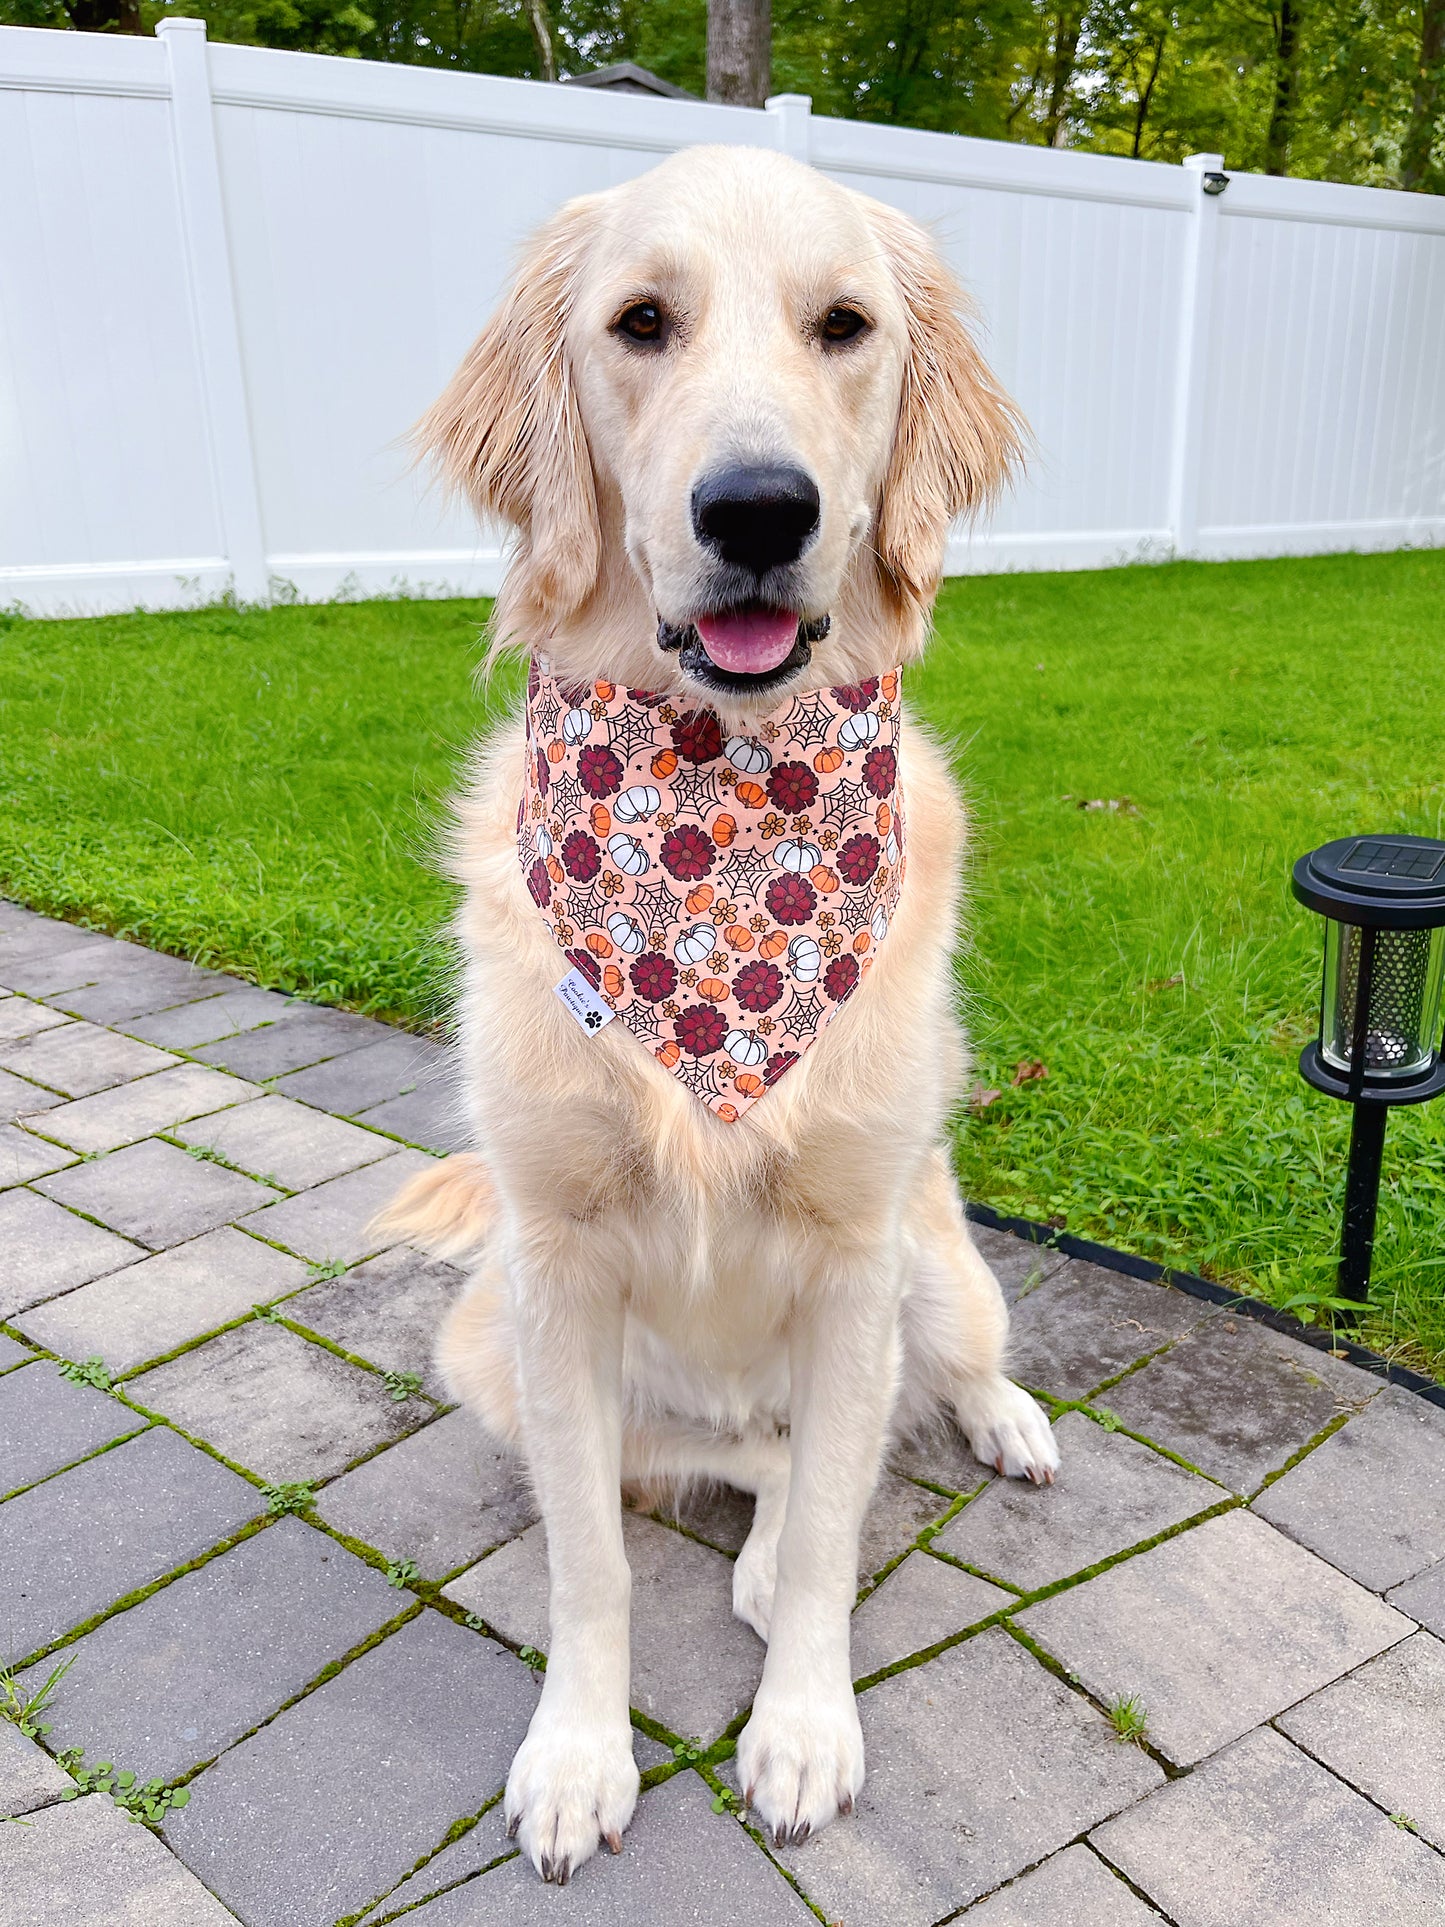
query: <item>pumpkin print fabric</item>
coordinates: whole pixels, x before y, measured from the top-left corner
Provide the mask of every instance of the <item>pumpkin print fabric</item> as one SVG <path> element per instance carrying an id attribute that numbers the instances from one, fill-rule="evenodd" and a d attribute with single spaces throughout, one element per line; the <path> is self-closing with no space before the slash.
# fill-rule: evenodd
<path id="1" fill-rule="evenodd" d="M 898 673 L 795 697 L 746 735 L 728 735 L 712 711 L 608 683 L 565 685 L 534 660 L 527 685 L 525 789 L 518 820 L 518 850 L 527 888 L 567 957 L 654 1056 L 725 1122 L 734 1122 L 795 1064 L 860 983 L 893 921 L 904 872 Z"/>

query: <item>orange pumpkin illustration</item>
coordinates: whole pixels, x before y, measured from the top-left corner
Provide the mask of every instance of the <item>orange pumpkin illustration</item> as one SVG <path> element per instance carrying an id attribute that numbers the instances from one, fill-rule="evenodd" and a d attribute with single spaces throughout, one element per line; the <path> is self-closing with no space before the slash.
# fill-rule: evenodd
<path id="1" fill-rule="evenodd" d="M 725 939 L 732 948 L 739 951 L 750 951 L 754 946 L 755 940 L 752 934 L 742 925 L 734 924 L 727 927 L 724 932 Z"/>
<path id="2" fill-rule="evenodd" d="M 697 987 L 700 996 L 708 1001 L 719 1002 L 725 1000 L 729 994 L 727 984 L 719 979 L 710 977 L 701 980 Z"/>
<path id="3" fill-rule="evenodd" d="M 731 1123 L 737 1121 L 740 1114 L 736 1107 L 730 1103 L 724 1102 L 716 1106 L 716 1114 L 720 1120 L 726 1123 Z"/>
<path id="4" fill-rule="evenodd" d="M 595 693 L 598 699 L 605 703 L 611 701 L 615 694 L 615 685 L 609 682 L 599 681 L 594 684 Z"/>
<path id="5" fill-rule="evenodd" d="M 821 774 L 830 774 L 838 770 L 843 764 L 845 759 L 843 751 L 835 746 L 819 750 L 813 760 L 813 768 Z"/>
<path id="6" fill-rule="evenodd" d="M 665 780 L 674 774 L 677 768 L 678 760 L 676 753 L 671 749 L 664 749 L 657 752 L 651 760 L 651 773 L 660 780 Z"/>
<path id="7" fill-rule="evenodd" d="M 760 1094 L 765 1087 L 763 1081 L 756 1073 L 744 1071 L 738 1074 L 733 1080 L 736 1089 L 745 1096 L 751 1098 Z"/>
<path id="8" fill-rule="evenodd" d="M 600 959 L 605 959 L 613 955 L 613 946 L 609 939 L 601 931 L 593 931 L 586 934 L 586 948 Z"/>
<path id="9" fill-rule="evenodd" d="M 809 875 L 811 881 L 821 893 L 826 894 L 836 891 L 839 886 L 839 880 L 837 872 L 820 863 L 811 868 Z"/>
<path id="10" fill-rule="evenodd" d="M 678 1063 L 681 1054 L 679 1045 L 673 1041 L 668 1041 L 658 1047 L 655 1053 L 657 1059 L 664 1067 L 670 1069 Z"/>
<path id="11" fill-rule="evenodd" d="M 890 670 L 883 675 L 881 681 L 882 692 L 886 699 L 891 702 L 897 699 L 899 687 L 899 676 L 897 670 Z"/>
<path id="12" fill-rule="evenodd" d="M 604 967 L 602 974 L 602 988 L 607 995 L 615 998 L 622 995 L 624 988 L 624 981 L 621 971 L 616 965 L 609 964 Z"/>
<path id="13" fill-rule="evenodd" d="M 714 842 L 722 848 L 732 843 L 737 833 L 737 821 L 731 814 L 723 812 L 714 820 L 711 832 Z"/>
<path id="14" fill-rule="evenodd" d="M 688 893 L 685 899 L 686 908 L 690 914 L 697 915 L 706 910 L 713 900 L 714 890 L 713 885 L 701 883 Z"/>
<path id="15" fill-rule="evenodd" d="M 771 960 L 784 952 L 787 948 L 789 939 L 785 933 L 780 930 L 776 930 L 759 944 L 759 957 Z"/>
<path id="16" fill-rule="evenodd" d="M 768 799 L 766 790 L 760 785 L 750 780 L 746 780 L 735 785 L 734 794 L 738 802 L 748 809 L 762 809 L 766 804 Z"/>
<path id="17" fill-rule="evenodd" d="M 546 858 L 546 869 L 554 884 L 561 887 L 565 882 L 565 872 L 560 860 L 553 855 Z"/>
<path id="18" fill-rule="evenodd" d="M 892 815 L 889 805 L 885 802 L 880 802 L 875 812 L 875 820 L 877 831 L 880 836 L 886 837 L 890 829 L 892 821 Z"/>
<path id="19" fill-rule="evenodd" d="M 610 811 L 604 803 L 593 803 L 589 816 L 590 825 L 594 835 L 600 838 L 605 837 L 610 833 L 612 821 Z"/>
<path id="20" fill-rule="evenodd" d="M 854 938 L 852 946 L 854 952 L 860 955 L 869 949 L 871 942 L 871 936 L 869 930 L 865 929 L 859 931 Z"/>
<path id="21" fill-rule="evenodd" d="M 566 752 L 566 747 L 562 740 L 558 739 L 549 743 L 547 747 L 547 760 L 554 765 L 560 763 Z"/>

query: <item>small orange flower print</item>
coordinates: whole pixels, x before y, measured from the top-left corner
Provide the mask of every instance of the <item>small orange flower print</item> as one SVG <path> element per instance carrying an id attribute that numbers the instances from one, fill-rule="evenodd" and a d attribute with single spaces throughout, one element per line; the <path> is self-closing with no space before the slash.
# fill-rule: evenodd
<path id="1" fill-rule="evenodd" d="M 775 812 L 769 812 L 762 820 L 760 826 L 760 833 L 764 839 L 771 839 L 783 835 L 787 828 L 787 823 L 784 817 Z"/>

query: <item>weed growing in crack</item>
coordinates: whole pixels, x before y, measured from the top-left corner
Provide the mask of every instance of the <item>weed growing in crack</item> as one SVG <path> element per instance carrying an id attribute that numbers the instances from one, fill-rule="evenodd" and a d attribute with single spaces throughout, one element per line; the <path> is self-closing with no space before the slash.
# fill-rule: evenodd
<path id="1" fill-rule="evenodd" d="M 415 1561 L 408 1559 L 391 1562 L 386 1569 L 386 1582 L 394 1588 L 400 1589 L 408 1585 L 419 1576 L 419 1569 Z"/>
<path id="2" fill-rule="evenodd" d="M 346 1263 L 338 1259 L 314 1262 L 308 1266 L 308 1277 L 313 1282 L 321 1282 L 337 1278 L 343 1275 L 347 1268 Z"/>
<path id="3" fill-rule="evenodd" d="M 1094 1409 L 1097 1421 L 1101 1428 L 1107 1432 L 1112 1433 L 1119 1431 L 1122 1423 L 1118 1415 L 1108 1408 L 1097 1405 Z"/>
<path id="4" fill-rule="evenodd" d="M 221 1153 L 210 1147 L 202 1145 L 186 1146 L 186 1155 L 195 1160 L 224 1165 L 227 1161 Z"/>
<path id="5" fill-rule="evenodd" d="M 0 1715 L 15 1725 L 23 1736 L 30 1739 L 37 1739 L 51 1730 L 49 1722 L 38 1721 L 35 1717 L 44 1707 L 76 1657 L 72 1655 L 58 1664 L 39 1688 L 32 1694 L 25 1693 L 10 1667 L 0 1668 Z"/>
<path id="6" fill-rule="evenodd" d="M 420 1394 L 422 1382 L 420 1374 L 414 1371 L 388 1370 L 383 1375 L 383 1381 L 393 1401 L 400 1403 Z"/>
<path id="7" fill-rule="evenodd" d="M 76 1784 L 60 1793 L 62 1801 L 70 1801 L 92 1792 L 108 1793 L 114 1805 L 123 1810 L 131 1821 L 157 1829 L 170 1811 L 184 1808 L 191 1798 L 188 1789 L 172 1789 L 159 1777 L 140 1783 L 132 1770 L 117 1770 L 111 1762 L 101 1762 L 90 1768 L 83 1764 L 83 1747 L 67 1748 L 56 1756 L 58 1763 L 69 1773 Z"/>
<path id="8" fill-rule="evenodd" d="M 535 1671 L 545 1670 L 546 1664 L 545 1656 L 531 1645 L 525 1644 L 518 1648 L 518 1656 L 522 1663 Z"/>
<path id="9" fill-rule="evenodd" d="M 1148 1737 L 1148 1713 L 1137 1695 L 1115 1697 L 1105 1711 L 1117 1738 L 1122 1743 L 1143 1746 Z"/>
<path id="10" fill-rule="evenodd" d="M 252 1311 L 257 1319 L 273 1323 L 280 1323 L 282 1315 L 278 1308 L 274 1305 L 257 1303 L 252 1305 Z"/>
<path id="11" fill-rule="evenodd" d="M 1392 1812 L 1388 1816 L 1392 1824 L 1403 1831 L 1418 1835 L 1419 1831 L 1418 1823 L 1410 1816 L 1403 1812 Z"/>
<path id="12" fill-rule="evenodd" d="M 724 1785 L 714 1794 L 711 1804 L 713 1811 L 718 1814 L 727 1813 L 739 1814 L 744 1810 L 743 1803 L 739 1795 Z"/>
<path id="13" fill-rule="evenodd" d="M 58 1364 L 59 1376 L 70 1381 L 88 1385 L 100 1391 L 109 1392 L 113 1390 L 111 1378 L 100 1355 L 92 1355 L 81 1362 L 63 1361 Z"/>
<path id="14" fill-rule="evenodd" d="M 470 1629 L 484 1633 L 488 1630 L 487 1625 L 482 1616 L 474 1612 L 466 1612 L 463 1618 L 463 1624 Z"/>
<path id="15" fill-rule="evenodd" d="M 267 1503 L 268 1512 L 274 1516 L 280 1516 L 290 1513 L 299 1513 L 312 1503 L 315 1495 L 313 1486 L 306 1482 L 293 1482 L 262 1486 L 261 1492 Z"/>
<path id="16" fill-rule="evenodd" d="M 698 1739 L 692 1739 L 679 1742 L 672 1747 L 673 1757 L 686 1765 L 694 1765 L 702 1759 L 706 1749 Z"/>

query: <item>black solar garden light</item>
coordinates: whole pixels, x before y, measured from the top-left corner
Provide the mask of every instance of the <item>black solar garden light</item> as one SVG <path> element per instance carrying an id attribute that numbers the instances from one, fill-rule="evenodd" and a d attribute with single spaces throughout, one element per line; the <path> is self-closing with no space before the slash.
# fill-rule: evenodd
<path id="1" fill-rule="evenodd" d="M 1340 1297 L 1364 1305 L 1368 1294 L 1385 1129 L 1390 1106 L 1423 1102 L 1445 1090 L 1445 1063 L 1439 1029 L 1445 958 L 1445 843 L 1415 836 L 1381 835 L 1338 839 L 1299 859 L 1292 873 L 1296 899 L 1326 918 L 1319 1036 L 1302 1051 L 1299 1071 L 1312 1086 L 1354 1105 L 1338 1280 Z"/>

